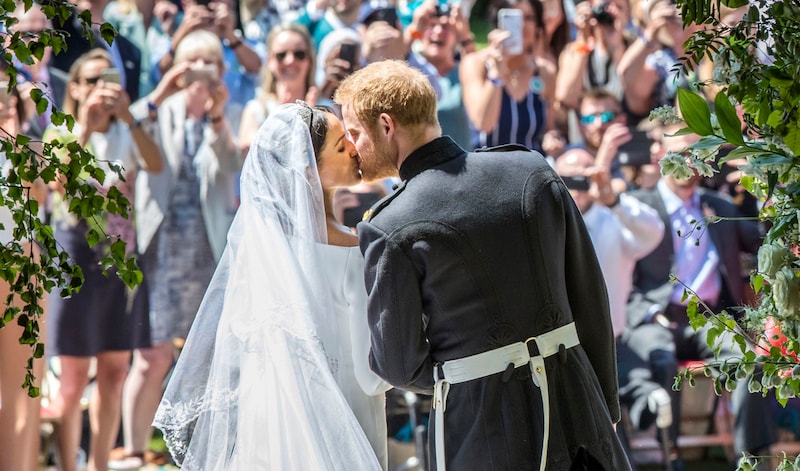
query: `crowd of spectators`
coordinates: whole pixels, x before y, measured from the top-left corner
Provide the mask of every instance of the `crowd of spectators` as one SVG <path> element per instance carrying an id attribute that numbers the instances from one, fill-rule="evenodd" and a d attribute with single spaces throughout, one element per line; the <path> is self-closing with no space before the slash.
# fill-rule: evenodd
<path id="1" fill-rule="evenodd" d="M 31 36 L 50 26 L 67 33 L 67 49 L 57 54 L 49 50 L 32 66 L 20 66 L 19 91 L 42 88 L 55 108 L 72 110 L 85 136 L 67 136 L 87 144 L 100 160 L 118 161 L 132 168 L 125 182 L 98 182 L 98 186 L 121 185 L 136 204 L 129 246 L 139 254 L 146 280 L 137 293 L 123 292 L 112 306 L 74 299 L 69 302 L 108 324 L 53 346 L 49 354 L 72 355 L 64 364 L 62 391 L 52 413 L 71 423 L 62 452 L 75 453 L 79 391 L 87 380 L 90 356 L 99 359 L 98 382 L 104 397 L 90 456 L 90 469 L 104 470 L 113 441 L 104 436 L 122 420 L 124 448 L 111 453 L 111 469 L 134 469 L 154 457 L 147 450 L 151 421 L 180 339 L 185 337 L 224 244 L 226 232 L 237 206 L 237 173 L 262 122 L 279 105 L 297 100 L 334 107 L 331 97 L 344 77 L 368 63 L 389 59 L 404 60 L 426 74 L 437 93 L 442 130 L 466 150 L 514 143 L 541 152 L 565 178 L 591 230 L 607 278 L 619 350 L 634 355 L 619 363 L 622 400 L 642 428 L 663 417 L 672 397 L 673 414 L 679 414 L 671 387 L 676 362 L 691 359 L 674 346 L 684 333 L 679 300 L 656 269 L 674 268 L 720 309 L 746 300 L 742 285 L 748 267 L 724 264 L 756 248 L 758 228 L 738 224 L 742 236 L 732 243 L 708 237 L 701 256 L 720 263 L 681 270 L 687 256 L 675 233 L 677 217 L 652 195 L 669 193 L 673 183 L 660 176 L 657 161 L 669 147 L 663 126 L 646 118 L 654 107 L 674 105 L 678 88 L 697 88 L 697 79 L 672 70 L 691 31 L 682 28 L 679 10 L 670 0 L 492 0 L 475 5 L 473 1 L 399 0 L 114 0 L 78 0 L 72 18 L 52 26 L 36 4 L 28 11 L 20 3 L 12 31 Z M 729 203 L 752 204 L 735 183 L 736 171 L 728 168 L 725 182 L 694 181 L 692 189 L 670 193 L 694 201 L 696 186 L 712 186 L 719 211 L 754 210 Z M 40 114 L 21 92 L 18 132 L 38 137 L 65 139 L 64 129 L 46 125 L 52 109 Z M 338 213 L 350 212 L 349 225 L 391 185 L 361 185 L 337 194 Z M 87 229 L 59 219 L 57 187 L 49 203 L 62 236 L 81 234 Z M 94 42 L 83 37 L 78 13 L 86 9 L 92 13 Z M 109 22 L 120 34 L 111 46 L 101 39 L 98 23 Z M 522 24 L 517 32 L 504 25 L 503 15 L 509 9 L 521 11 Z M 744 437 L 736 444 L 740 451 L 757 452 L 769 443 L 769 437 L 750 443 Z M 3 368 L 1 426 L 6 413 L 9 376 Z M 88 280 L 81 295 L 113 290 Z M 674 452 L 675 424 L 659 422 L 671 431 L 665 449 Z M 646 349 L 633 334 L 663 328 L 645 339 Z M 61 342 L 70 333 L 60 329 L 50 334 Z M 69 469 L 76 456 L 62 456 L 63 469 Z M 131 324 L 139 309 L 148 311 L 143 321 Z M 98 341 L 121 337 L 129 339 L 108 346 Z M 657 265 L 646 257 L 662 246 Z M 518 51 L 508 46 L 515 34 L 522 45 Z M 709 360 L 708 352 L 693 352 L 694 359 Z M 740 415 L 758 417 L 756 405 Z M 59 301 L 56 320 L 66 321 Z M 706 290 L 700 278 L 711 278 L 711 289 Z M 78 262 L 89 263 L 91 252 Z M 699 214 L 711 208 L 704 202 Z"/>

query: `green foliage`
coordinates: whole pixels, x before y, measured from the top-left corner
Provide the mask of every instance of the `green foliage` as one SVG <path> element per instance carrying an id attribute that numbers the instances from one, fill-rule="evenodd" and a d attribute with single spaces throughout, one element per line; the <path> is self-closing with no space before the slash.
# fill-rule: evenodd
<path id="1" fill-rule="evenodd" d="M 772 394 L 783 404 L 800 393 L 800 276 L 800 79 L 800 1 L 742 0 L 677 0 L 685 25 L 704 25 L 684 45 L 686 53 L 679 67 L 688 71 L 703 60 L 714 60 L 714 73 L 711 83 L 721 90 L 713 99 L 713 110 L 706 99 L 690 91 L 679 91 L 678 106 L 686 127 L 678 133 L 695 133 L 703 138 L 687 149 L 689 156 L 666 156 L 661 163 L 662 172 L 679 176 L 695 170 L 704 174 L 707 161 L 740 163 L 742 187 L 762 202 L 759 216 L 767 229 L 758 257 L 758 268 L 751 275 L 751 285 L 757 296 L 756 306 L 742 306 L 735 319 L 726 312 L 716 313 L 697 303 L 697 298 L 691 294 L 696 306 L 688 308 L 691 325 L 696 328 L 707 327 L 706 343 L 718 353 L 723 332 L 732 333 L 732 345 L 737 357 L 718 361 L 709 366 L 717 392 L 734 389 L 737 383 L 746 384 L 750 394 Z M 721 6 L 744 8 L 742 21 L 720 21 Z M 790 460 L 784 455 L 778 470 L 800 469 L 800 458 Z M 760 457 L 747 457 L 738 465 L 740 470 L 754 469 Z M 684 371 L 676 379 L 676 388 L 691 378 L 695 372 Z M 659 109 L 652 115 L 661 119 L 670 115 L 668 110 Z M 732 150 L 723 158 L 717 158 L 717 152 L 724 146 Z"/>
<path id="2" fill-rule="evenodd" d="M 23 328 L 19 343 L 31 346 L 31 356 L 28 361 L 26 378 L 23 386 L 33 398 L 39 394 L 33 374 L 33 358 L 43 358 L 44 346 L 39 321 L 43 313 L 41 302 L 46 293 L 58 287 L 62 289 L 62 296 L 69 296 L 80 289 L 84 281 L 82 271 L 56 242 L 52 228 L 42 223 L 38 216 L 40 206 L 31 194 L 35 186 L 61 181 L 72 217 L 89 222 L 92 229 L 87 236 L 88 245 L 104 244 L 107 250 L 101 264 L 105 270 L 113 270 L 130 288 L 141 282 L 142 276 L 134 259 L 126 255 L 125 244 L 115 235 L 105 233 L 101 225 L 91 224 L 109 213 L 128 217 L 130 203 L 115 187 L 104 195 L 98 192 L 92 181 L 104 181 L 105 175 L 94 156 L 74 142 L 65 144 L 36 142 L 24 135 L 13 135 L 0 127 L 0 149 L 9 161 L 8 169 L 0 177 L 0 204 L 11 210 L 15 224 L 12 242 L 0 247 L 0 280 L 10 286 L 10 294 L 4 299 L 5 307 L 0 316 L 0 328 L 15 323 Z M 56 30 L 44 30 L 31 37 L 24 37 L 13 29 L 17 20 L 8 15 L 17 7 L 13 0 L 0 0 L 0 23 L 4 27 L 6 44 L 0 59 L 7 65 L 6 77 L 12 87 L 16 85 L 18 73 L 14 62 L 30 65 L 41 59 L 47 47 L 58 53 L 65 49 L 64 33 Z M 42 4 L 42 10 L 57 26 L 68 20 L 74 7 L 67 0 L 52 0 Z M 34 87 L 29 93 L 38 113 L 44 112 L 50 104 L 41 89 Z M 75 118 L 55 109 L 50 120 L 55 126 L 66 125 L 71 131 Z M 90 27 L 91 18 L 87 10 L 79 14 L 86 37 L 93 38 Z M 105 24 L 100 26 L 101 35 L 110 45 L 116 33 L 112 27 Z M 33 0 L 24 0 L 25 8 L 30 8 Z M 34 243 L 38 246 L 38 257 L 32 249 Z M 114 171 L 121 177 L 121 168 Z"/>

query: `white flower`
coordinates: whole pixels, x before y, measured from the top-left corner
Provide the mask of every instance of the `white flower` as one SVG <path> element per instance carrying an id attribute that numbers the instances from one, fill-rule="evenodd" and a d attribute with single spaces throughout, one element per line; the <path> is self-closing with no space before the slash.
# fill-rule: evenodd
<path id="1" fill-rule="evenodd" d="M 690 166 L 696 170 L 699 175 L 706 177 L 713 177 L 714 173 L 717 172 L 710 164 L 703 160 L 699 159 L 694 159 L 690 165 Z"/>
<path id="2" fill-rule="evenodd" d="M 662 175 L 671 175 L 675 178 L 681 180 L 690 178 L 694 175 L 694 171 L 689 166 L 683 155 L 671 152 L 659 161 Z"/>
<path id="3" fill-rule="evenodd" d="M 782 267 L 776 274 L 772 286 L 773 300 L 776 306 L 786 318 L 791 318 L 795 317 L 800 309 L 800 278 L 797 277 L 792 269 L 788 267 Z"/>
<path id="4" fill-rule="evenodd" d="M 787 248 L 777 243 L 772 243 L 770 244 L 761 246 L 758 251 L 758 272 L 770 280 L 774 279 L 777 272 L 785 265 L 788 252 Z"/>

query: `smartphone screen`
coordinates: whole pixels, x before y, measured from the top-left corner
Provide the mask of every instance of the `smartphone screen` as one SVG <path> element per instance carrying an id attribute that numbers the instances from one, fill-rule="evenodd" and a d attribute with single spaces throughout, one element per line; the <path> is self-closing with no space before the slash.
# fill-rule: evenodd
<path id="1" fill-rule="evenodd" d="M 579 175 L 574 176 L 563 176 L 561 177 L 567 188 L 571 190 L 580 191 L 588 191 L 591 185 L 590 180 L 585 176 Z"/>
<path id="2" fill-rule="evenodd" d="M 343 43 L 340 45 L 340 49 L 338 57 L 343 60 L 346 61 L 350 64 L 349 70 L 352 72 L 355 68 L 356 58 L 356 45 L 352 43 Z"/>
<path id="3" fill-rule="evenodd" d="M 121 76 L 119 70 L 112 68 L 106 68 L 101 73 L 101 80 L 105 83 L 110 83 L 121 84 Z"/>
<path id="4" fill-rule="evenodd" d="M 504 49 L 509 54 L 515 55 L 522 54 L 523 50 L 523 14 L 521 10 L 505 8 L 498 11 L 498 27 L 501 29 L 510 33 L 510 37 L 503 42 Z"/>
<path id="5" fill-rule="evenodd" d="M 650 147 L 652 142 L 646 131 L 631 130 L 632 139 L 628 142 L 620 146 L 618 150 L 617 159 L 620 165 L 627 166 L 639 166 L 651 163 Z"/>
<path id="6" fill-rule="evenodd" d="M 214 64 L 209 64 L 199 67 L 187 69 L 184 75 L 184 79 L 187 85 L 199 81 L 208 83 L 212 83 L 218 79 L 218 67 Z"/>

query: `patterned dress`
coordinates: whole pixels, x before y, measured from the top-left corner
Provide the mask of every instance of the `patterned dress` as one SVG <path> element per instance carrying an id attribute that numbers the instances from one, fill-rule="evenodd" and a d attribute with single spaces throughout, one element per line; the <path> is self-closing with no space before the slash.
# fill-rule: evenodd
<path id="1" fill-rule="evenodd" d="M 186 338 L 215 268 L 216 263 L 208 239 L 201 209 L 200 184 L 196 169 L 195 158 L 202 142 L 204 122 L 186 119 L 186 140 L 183 157 L 167 214 L 158 232 L 143 257 L 143 268 L 149 291 L 151 337 L 154 344 L 171 341 L 175 338 Z"/>

